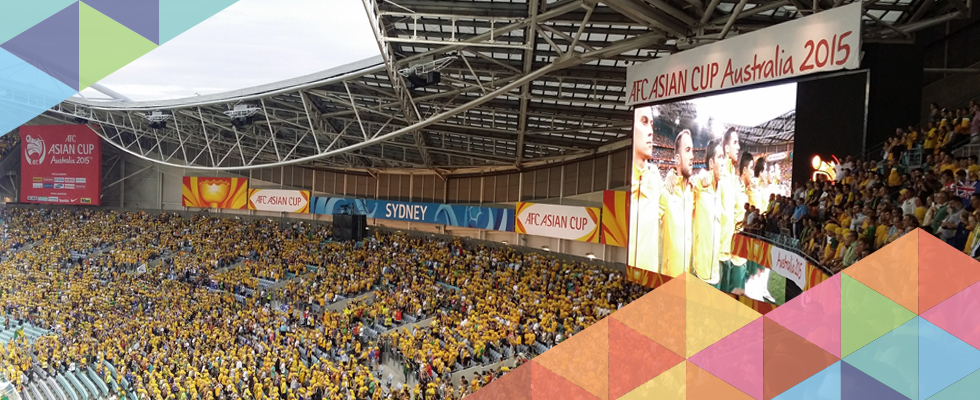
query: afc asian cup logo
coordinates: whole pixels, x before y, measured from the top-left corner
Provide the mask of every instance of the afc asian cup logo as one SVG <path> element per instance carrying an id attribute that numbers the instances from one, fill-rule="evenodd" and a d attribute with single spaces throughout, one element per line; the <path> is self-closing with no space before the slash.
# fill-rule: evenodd
<path id="1" fill-rule="evenodd" d="M 39 165 L 44 161 L 46 154 L 46 148 L 43 139 L 39 137 L 37 138 L 27 135 L 25 139 L 26 145 L 24 153 L 24 156 L 29 165 Z"/>

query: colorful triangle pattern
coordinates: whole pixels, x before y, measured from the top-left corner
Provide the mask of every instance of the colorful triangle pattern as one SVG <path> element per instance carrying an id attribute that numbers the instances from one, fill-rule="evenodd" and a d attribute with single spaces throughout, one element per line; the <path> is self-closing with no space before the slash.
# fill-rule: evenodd
<path id="1" fill-rule="evenodd" d="M 613 400 L 665 399 L 673 400 L 730 399 L 761 400 L 941 400 L 975 398 L 980 388 L 980 264 L 921 230 L 908 235 L 763 316 L 727 295 L 685 275 L 674 279 L 474 394 L 476 399 L 590 399 Z"/>
<path id="2" fill-rule="evenodd" d="M 40 1 L 0 0 L 0 135 L 7 133 L 121 68 L 235 3 L 238 0 L 48 0 Z"/>

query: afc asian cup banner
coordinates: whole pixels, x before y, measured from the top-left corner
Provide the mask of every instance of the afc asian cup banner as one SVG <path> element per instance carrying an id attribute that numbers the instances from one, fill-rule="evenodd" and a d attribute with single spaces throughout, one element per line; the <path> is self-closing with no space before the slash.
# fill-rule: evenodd
<path id="1" fill-rule="evenodd" d="M 366 215 L 368 218 L 417 222 L 489 230 L 514 232 L 514 210 L 499 208 L 425 203 L 415 203 L 359 199 L 315 197 L 312 202 L 312 212 L 316 214 L 337 214 L 349 212 Z"/>
<path id="2" fill-rule="evenodd" d="M 821 72 L 859 68 L 860 59 L 862 6 L 860 1 L 849 5 L 820 12 L 813 15 L 742 35 L 631 66 L 627 69 L 627 105 L 634 105 L 699 94 Z"/>
<path id="3" fill-rule="evenodd" d="M 256 189 L 249 189 L 248 208 L 252 210 L 281 212 L 296 213 L 308 213 L 310 208 L 310 191 L 286 190 Z"/>
<path id="4" fill-rule="evenodd" d="M 86 125 L 51 125 L 49 126 L 24 126 L 20 127 L 21 145 L 21 203 L 89 205 L 100 205 L 102 159 L 101 150 L 101 139 Z"/>
<path id="5" fill-rule="evenodd" d="M 600 235 L 600 208 L 566 206 L 517 202 L 515 229 L 519 233 L 594 243 L 599 243 Z"/>
<path id="6" fill-rule="evenodd" d="M 229 209 L 247 209 L 248 180 L 244 178 L 204 177 L 193 177 L 183 176 L 182 205 L 186 207 Z"/>

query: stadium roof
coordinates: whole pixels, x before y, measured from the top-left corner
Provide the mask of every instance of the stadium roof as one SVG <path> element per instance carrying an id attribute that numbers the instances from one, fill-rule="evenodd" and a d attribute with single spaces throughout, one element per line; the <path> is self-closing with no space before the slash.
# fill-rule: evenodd
<path id="1" fill-rule="evenodd" d="M 297 164 L 318 168 L 387 169 L 422 168 L 446 171 L 487 167 L 508 168 L 580 158 L 627 145 L 633 112 L 624 100 L 626 66 L 853 2 L 847 0 L 400 0 L 363 0 L 383 56 L 292 80 L 215 95 L 168 101 L 134 102 L 123 100 L 101 101 L 72 98 L 47 113 L 63 121 L 88 120 L 102 137 L 124 151 L 155 162 L 188 168 L 231 170 Z M 916 31 L 969 15 L 968 3 L 961 0 L 865 0 L 865 41 L 910 41 Z M 429 71 L 439 71 L 441 83 L 412 89 L 406 77 L 414 71 L 424 78 Z M 159 112 L 167 127 L 153 130 L 146 115 Z M 251 115 L 251 123 L 233 128 L 231 115 Z"/>

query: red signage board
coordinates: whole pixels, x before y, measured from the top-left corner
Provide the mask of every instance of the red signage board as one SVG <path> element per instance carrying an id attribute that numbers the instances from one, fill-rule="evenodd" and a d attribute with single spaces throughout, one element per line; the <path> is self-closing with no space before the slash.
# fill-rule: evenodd
<path id="1" fill-rule="evenodd" d="M 50 125 L 48 126 L 24 126 L 20 127 L 21 147 L 21 203 L 80 205 L 100 205 L 101 171 L 102 163 L 100 138 L 87 125 Z"/>

